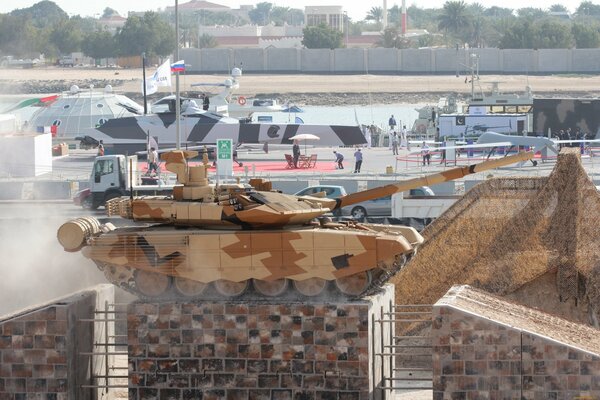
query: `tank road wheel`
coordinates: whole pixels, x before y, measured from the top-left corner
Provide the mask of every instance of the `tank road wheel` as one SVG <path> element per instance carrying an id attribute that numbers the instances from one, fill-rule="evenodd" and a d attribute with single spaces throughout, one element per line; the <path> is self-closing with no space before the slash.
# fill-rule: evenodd
<path id="1" fill-rule="evenodd" d="M 152 298 L 156 297 L 160 297 L 168 291 L 171 280 L 169 276 L 153 272 L 141 270 L 137 270 L 135 274 L 135 285 L 137 289 L 141 294 Z"/>
<path id="2" fill-rule="evenodd" d="M 271 297 L 275 297 L 280 295 L 284 293 L 288 286 L 288 280 L 284 278 L 271 281 L 267 281 L 254 279 L 253 282 L 255 288 L 260 294 Z"/>
<path id="3" fill-rule="evenodd" d="M 205 291 L 208 286 L 208 283 L 203 283 L 180 277 L 174 277 L 174 284 L 177 292 L 186 297 L 193 297 L 197 296 L 201 294 Z"/>
<path id="4" fill-rule="evenodd" d="M 214 286 L 217 292 L 223 296 L 230 297 L 236 297 L 242 295 L 247 289 L 249 285 L 249 281 L 248 280 L 237 282 L 226 280 L 219 280 L 214 282 Z"/>
<path id="5" fill-rule="evenodd" d="M 364 292 L 371 284 L 371 274 L 367 271 L 364 272 L 341 278 L 334 280 L 335 284 L 338 290 L 343 294 L 351 296 L 357 296 Z"/>
<path id="6" fill-rule="evenodd" d="M 301 294 L 310 297 L 317 296 L 323 292 L 327 286 L 328 281 L 324 279 L 318 278 L 311 278 L 301 281 L 293 281 L 294 288 Z"/>

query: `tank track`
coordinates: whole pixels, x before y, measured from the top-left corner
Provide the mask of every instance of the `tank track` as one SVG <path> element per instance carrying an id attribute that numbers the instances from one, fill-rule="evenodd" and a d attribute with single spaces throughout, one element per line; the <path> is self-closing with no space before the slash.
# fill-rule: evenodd
<path id="1" fill-rule="evenodd" d="M 280 296 L 267 296 L 257 291 L 251 282 L 243 294 L 236 296 L 226 296 L 218 293 L 211 284 L 202 294 L 195 296 L 186 296 L 179 293 L 176 289 L 171 276 L 168 289 L 162 294 L 158 296 L 149 296 L 138 290 L 134 277 L 136 272 L 133 268 L 97 263 L 98 268 L 102 271 L 109 282 L 122 289 L 136 296 L 141 300 L 151 302 L 186 301 L 194 302 L 201 301 L 257 301 L 272 302 L 284 300 L 290 302 L 323 301 L 341 300 L 348 301 L 359 300 L 365 297 L 381 292 L 383 285 L 405 265 L 414 253 L 400 256 L 391 266 L 370 271 L 376 273 L 368 287 L 360 295 L 350 295 L 342 293 L 335 287 L 334 281 L 328 281 L 324 291 L 315 296 L 308 296 L 298 292 L 288 283 L 288 289 Z"/>

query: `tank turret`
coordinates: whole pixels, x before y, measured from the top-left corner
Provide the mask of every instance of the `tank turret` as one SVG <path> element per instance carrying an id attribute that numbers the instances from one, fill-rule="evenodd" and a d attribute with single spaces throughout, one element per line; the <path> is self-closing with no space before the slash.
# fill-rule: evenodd
<path id="1" fill-rule="evenodd" d="M 250 184 L 209 184 L 206 156 L 200 166 L 189 166 L 187 160 L 197 155 L 196 151 L 175 151 L 161 155 L 168 170 L 177 174 L 178 183 L 170 196 L 120 197 L 107 202 L 107 215 L 117 215 L 145 224 L 122 228 L 87 217 L 67 222 L 58 229 L 58 239 L 66 251 L 81 251 L 101 268 L 110 281 L 142 297 L 155 300 L 165 299 L 230 297 L 258 295 L 262 297 L 311 297 L 330 294 L 330 286 L 335 286 L 339 294 L 350 297 L 359 296 L 375 290 L 407 261 L 424 239 L 411 227 L 333 221 L 324 215 L 345 206 L 418 187 L 460 178 L 467 175 L 529 159 L 533 154 L 524 153 L 442 172 L 348 195 L 337 199 L 329 199 L 322 196 L 295 196 L 272 191 L 270 182 L 251 180 Z"/>

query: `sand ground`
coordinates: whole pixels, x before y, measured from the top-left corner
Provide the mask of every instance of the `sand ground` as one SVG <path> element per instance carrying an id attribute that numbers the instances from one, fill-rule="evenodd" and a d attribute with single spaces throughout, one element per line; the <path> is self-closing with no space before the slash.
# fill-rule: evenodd
<path id="1" fill-rule="evenodd" d="M 356 99 L 355 103 L 361 104 L 365 95 L 373 95 L 372 103 L 402 102 L 409 103 L 436 101 L 442 95 L 453 92 L 467 96 L 471 90 L 471 84 L 465 81 L 465 76 L 443 75 L 310 75 L 303 74 L 288 75 L 245 74 L 240 79 L 240 89 L 235 93 L 245 96 L 253 96 L 261 94 L 276 95 L 285 95 L 296 94 L 298 98 L 316 105 L 336 103 L 349 103 L 352 99 Z M 0 94 L 36 93 L 36 89 L 42 93 L 61 84 L 66 88 L 75 83 L 85 88 L 95 81 L 97 89 L 108 83 L 112 84 L 116 91 L 126 93 L 140 93 L 142 70 L 137 69 L 75 68 L 44 67 L 33 69 L 3 69 L 0 78 Z M 546 96 L 587 97 L 595 95 L 600 87 L 600 75 L 557 75 L 537 76 L 515 75 L 481 75 L 475 90 L 489 92 L 492 82 L 496 81 L 500 82 L 500 89 L 506 93 L 524 93 L 526 86 L 530 86 L 535 95 Z M 180 81 L 181 91 L 191 90 L 194 83 L 221 83 L 228 75 L 190 75 L 182 74 Z M 160 88 L 166 93 L 169 88 Z"/>

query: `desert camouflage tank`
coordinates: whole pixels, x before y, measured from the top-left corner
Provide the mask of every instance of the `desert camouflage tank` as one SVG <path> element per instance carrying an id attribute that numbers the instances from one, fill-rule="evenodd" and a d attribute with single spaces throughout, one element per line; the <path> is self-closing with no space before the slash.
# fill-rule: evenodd
<path id="1" fill-rule="evenodd" d="M 118 215 L 145 224 L 117 229 L 112 223 L 101 224 L 96 218 L 88 217 L 75 219 L 64 224 L 58 230 L 58 239 L 67 252 L 81 251 L 101 268 L 109 281 L 145 299 L 159 300 L 227 298 L 244 296 L 306 298 L 336 294 L 348 297 L 357 297 L 377 289 L 407 261 L 424 239 L 411 227 L 333 221 L 324 215 L 345 206 L 417 187 L 460 178 L 466 175 L 532 158 L 529 152 L 443 172 L 352 194 L 336 199 L 314 196 L 293 196 L 272 191 L 270 183 L 254 179 L 250 185 L 234 184 L 210 185 L 207 176 L 207 160 L 200 166 L 188 166 L 187 160 L 197 155 L 195 151 L 175 151 L 163 155 L 168 170 L 177 174 L 179 185 L 174 188 L 172 196 L 122 197 L 109 201 L 106 206 L 108 216 Z"/>

